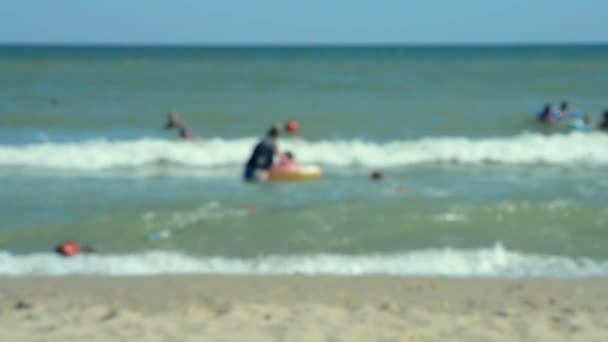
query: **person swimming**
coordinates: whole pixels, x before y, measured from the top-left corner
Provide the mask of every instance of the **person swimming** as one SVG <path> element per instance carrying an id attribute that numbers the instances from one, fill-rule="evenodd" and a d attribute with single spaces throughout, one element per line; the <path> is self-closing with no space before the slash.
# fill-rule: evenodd
<path id="1" fill-rule="evenodd" d="M 382 171 L 378 170 L 374 170 L 370 175 L 371 180 L 375 181 L 379 181 L 383 179 L 384 176 Z"/>
<path id="2" fill-rule="evenodd" d="M 556 113 L 553 109 L 553 108 L 550 104 L 546 104 L 541 111 L 537 113 L 537 117 L 539 121 L 545 124 L 553 124 L 560 120 L 560 117 L 555 115 Z"/>
<path id="3" fill-rule="evenodd" d="M 598 124 L 598 129 L 605 132 L 608 132 L 608 110 L 605 110 L 603 114 L 603 118 L 599 125 Z"/>
<path id="4" fill-rule="evenodd" d="M 180 138 L 186 140 L 195 138 L 190 131 L 180 119 L 177 112 L 173 111 L 167 113 L 167 122 L 164 129 L 170 129 L 177 128 L 179 133 Z"/>
<path id="5" fill-rule="evenodd" d="M 277 146 L 277 141 L 279 137 L 280 129 L 275 125 L 268 130 L 266 137 L 257 143 L 245 167 L 243 176 L 246 181 L 266 181 L 269 177 L 269 171 L 273 164 L 273 157 L 276 155 L 282 156 Z"/>
<path id="6" fill-rule="evenodd" d="M 568 102 L 564 100 L 565 101 L 562 101 L 560 105 L 559 116 L 562 119 L 567 119 L 582 118 L 582 112 L 578 110 L 571 109 L 571 108 Z"/>
<path id="7" fill-rule="evenodd" d="M 560 121 L 568 119 L 582 119 L 583 115 L 581 111 L 572 109 L 567 101 L 562 101 L 557 111 L 550 105 L 552 104 L 547 104 L 536 114 L 539 121 L 546 124 L 554 124 Z"/>

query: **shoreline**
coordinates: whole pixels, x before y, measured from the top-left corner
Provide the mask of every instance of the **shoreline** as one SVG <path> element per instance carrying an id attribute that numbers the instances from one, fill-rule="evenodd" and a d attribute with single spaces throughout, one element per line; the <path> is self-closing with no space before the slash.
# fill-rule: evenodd
<path id="1" fill-rule="evenodd" d="M 109 277 L 88 276 L 0 278 L 0 340 L 36 341 L 43 339 L 68 341 L 134 339 L 140 341 L 184 340 L 343 341 L 437 341 L 441 340 L 476 341 L 602 341 L 608 334 L 608 278 L 554 279 L 470 279 L 373 276 L 353 277 L 331 276 L 300 276 L 169 275 L 165 276 L 131 276 Z"/>

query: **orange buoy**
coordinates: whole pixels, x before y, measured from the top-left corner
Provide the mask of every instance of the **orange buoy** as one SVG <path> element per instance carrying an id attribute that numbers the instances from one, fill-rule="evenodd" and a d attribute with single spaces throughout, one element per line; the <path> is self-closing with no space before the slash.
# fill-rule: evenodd
<path id="1" fill-rule="evenodd" d="M 81 249 L 80 244 L 74 241 L 68 240 L 70 241 L 65 241 L 60 244 L 57 248 L 56 251 L 60 254 L 66 257 L 73 256 L 79 253 Z"/>
<path id="2" fill-rule="evenodd" d="M 292 133 L 296 133 L 298 129 L 298 123 L 294 120 L 290 120 L 285 124 L 285 128 L 288 132 Z"/>

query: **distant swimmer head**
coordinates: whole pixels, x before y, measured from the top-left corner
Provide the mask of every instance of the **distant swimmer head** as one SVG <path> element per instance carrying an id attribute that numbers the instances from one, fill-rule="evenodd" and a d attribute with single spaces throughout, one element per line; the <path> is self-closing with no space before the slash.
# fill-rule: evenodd
<path id="1" fill-rule="evenodd" d="M 567 110 L 569 109 L 569 105 L 567 101 L 566 102 L 565 100 L 561 102 L 560 106 L 560 110 L 563 111 Z"/>
<path id="2" fill-rule="evenodd" d="M 267 136 L 275 139 L 279 137 L 279 133 L 280 131 L 277 125 L 272 125 L 274 126 L 271 126 L 267 133 Z"/>
<path id="3" fill-rule="evenodd" d="M 599 125 L 599 128 L 602 130 L 607 131 L 608 129 L 608 110 L 605 110 L 603 114 L 603 118 Z"/>
<path id="4" fill-rule="evenodd" d="M 294 155 L 292 152 L 288 151 L 284 153 L 285 157 L 290 160 L 293 161 L 295 156 Z"/>
<path id="5" fill-rule="evenodd" d="M 545 104 L 545 105 L 541 111 L 540 110 L 540 115 L 538 115 L 538 118 L 539 120 L 544 122 L 549 120 L 551 115 L 552 115 L 552 108 L 551 104 Z"/>
<path id="6" fill-rule="evenodd" d="M 376 170 L 372 172 L 370 176 L 372 180 L 377 181 L 381 180 L 383 178 L 383 174 L 382 171 L 378 170 Z"/>
<path id="7" fill-rule="evenodd" d="M 166 129 L 170 129 L 172 128 L 179 127 L 180 126 L 180 122 L 178 114 L 175 111 L 171 111 L 167 113 L 167 122 L 165 126 Z"/>
<path id="8" fill-rule="evenodd" d="M 288 132 L 292 133 L 296 133 L 298 129 L 298 123 L 294 120 L 290 120 L 286 122 L 285 126 L 285 130 Z"/>

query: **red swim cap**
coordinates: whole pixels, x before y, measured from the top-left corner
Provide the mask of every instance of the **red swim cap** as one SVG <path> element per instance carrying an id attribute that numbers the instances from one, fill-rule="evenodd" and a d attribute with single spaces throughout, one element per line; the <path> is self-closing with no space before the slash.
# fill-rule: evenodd
<path id="1" fill-rule="evenodd" d="M 289 120 L 285 125 L 285 129 L 289 132 L 293 133 L 297 132 L 298 128 L 298 123 L 294 120 Z"/>

